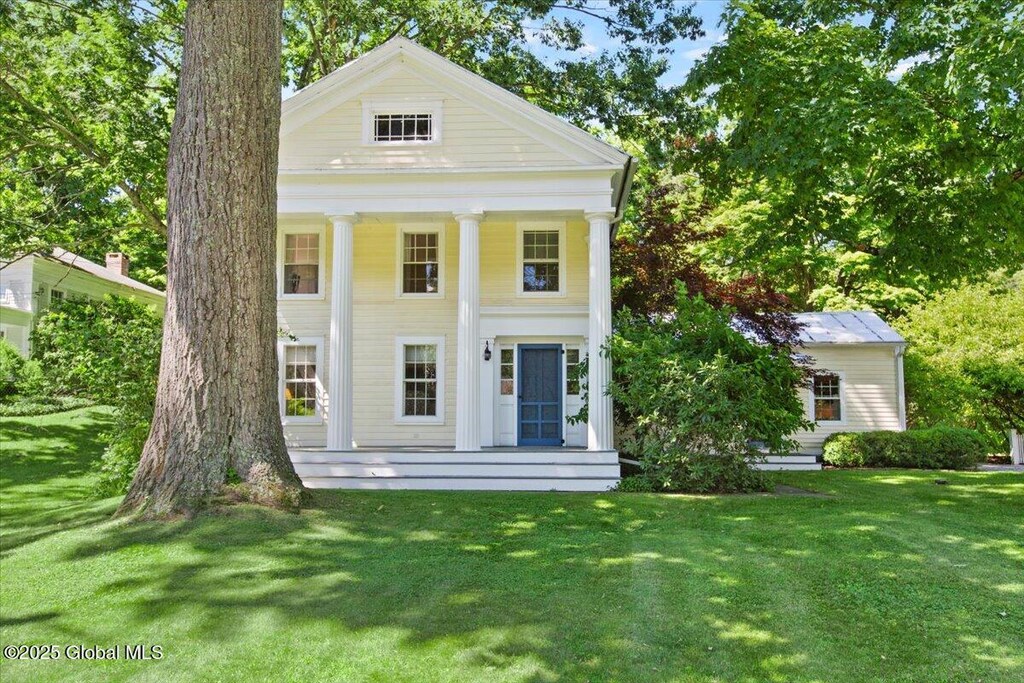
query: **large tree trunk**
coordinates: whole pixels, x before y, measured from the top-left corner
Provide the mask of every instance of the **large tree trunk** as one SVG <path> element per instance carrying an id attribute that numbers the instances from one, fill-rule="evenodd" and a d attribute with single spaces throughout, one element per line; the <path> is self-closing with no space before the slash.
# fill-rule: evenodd
<path id="1" fill-rule="evenodd" d="M 171 135 L 168 168 L 168 290 L 159 384 L 152 427 L 138 470 L 119 512 L 143 512 L 148 516 L 189 515 L 221 489 L 230 467 L 246 482 L 250 499 L 263 504 L 295 506 L 302 488 L 288 457 L 281 426 L 277 395 L 275 260 L 276 226 L 276 175 L 280 110 L 281 0 L 190 0 L 187 7 L 184 50 L 177 107 Z"/>

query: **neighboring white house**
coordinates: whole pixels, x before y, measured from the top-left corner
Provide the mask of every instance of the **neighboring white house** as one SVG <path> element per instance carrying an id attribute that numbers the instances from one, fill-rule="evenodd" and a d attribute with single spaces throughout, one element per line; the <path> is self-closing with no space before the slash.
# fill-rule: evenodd
<path id="1" fill-rule="evenodd" d="M 795 317 L 804 326 L 801 335 L 803 349 L 819 372 L 802 396 L 808 417 L 815 425 L 815 430 L 798 432 L 795 436 L 802 453 L 820 454 L 823 440 L 832 433 L 847 431 L 902 430 L 906 429 L 906 415 L 903 376 L 903 354 L 907 342 L 872 311 L 804 313 Z"/>
<path id="2" fill-rule="evenodd" d="M 57 247 L 49 256 L 27 255 L 12 262 L 0 269 L 0 337 L 6 339 L 27 356 L 30 351 L 30 334 L 37 318 L 55 300 L 66 298 L 86 298 L 99 299 L 109 294 L 132 297 L 143 303 L 151 304 L 162 316 L 165 302 L 165 294 L 128 276 L 129 259 L 121 253 L 107 253 L 106 267 Z"/>
<path id="3" fill-rule="evenodd" d="M 283 102 L 278 185 L 278 295 L 281 414 L 293 461 L 308 486 L 605 490 L 618 481 L 610 399 L 599 391 L 589 393 L 589 422 L 573 426 L 567 418 L 582 409 L 579 386 L 570 376 L 576 364 L 588 356 L 591 387 L 607 383 L 611 363 L 597 352 L 611 331 L 610 244 L 628 194 L 634 161 L 629 155 L 404 38 L 395 38 L 341 68 Z"/>

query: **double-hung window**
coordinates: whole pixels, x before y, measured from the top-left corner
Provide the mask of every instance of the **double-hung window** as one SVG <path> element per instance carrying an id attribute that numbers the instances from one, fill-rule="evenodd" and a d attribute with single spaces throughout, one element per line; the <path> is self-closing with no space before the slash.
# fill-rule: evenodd
<path id="1" fill-rule="evenodd" d="M 841 422 L 843 418 L 841 377 L 833 373 L 816 374 L 813 379 L 812 392 L 814 422 Z"/>
<path id="2" fill-rule="evenodd" d="M 301 339 L 296 342 L 281 343 L 279 356 L 281 365 L 280 374 L 280 398 L 282 417 L 286 422 L 297 422 L 318 421 L 322 415 L 319 366 L 321 355 L 322 343 L 318 340 Z"/>
<path id="3" fill-rule="evenodd" d="M 543 227 L 521 226 L 519 232 L 517 262 L 517 287 L 520 295 L 548 296 L 564 294 L 565 286 L 564 257 L 564 227 Z"/>
<path id="4" fill-rule="evenodd" d="M 400 422 L 441 424 L 444 419 L 444 347 L 442 338 L 399 338 L 396 345 L 397 363 L 396 421 Z"/>
<path id="5" fill-rule="evenodd" d="M 320 298 L 323 294 L 323 231 L 293 231 L 283 233 L 280 255 L 282 266 L 279 276 L 279 294 L 283 297 L 306 298 Z"/>
<path id="6" fill-rule="evenodd" d="M 443 242 L 441 229 L 403 229 L 400 234 L 400 272 L 399 295 L 426 296 L 437 296 L 443 294 L 442 263 Z"/>

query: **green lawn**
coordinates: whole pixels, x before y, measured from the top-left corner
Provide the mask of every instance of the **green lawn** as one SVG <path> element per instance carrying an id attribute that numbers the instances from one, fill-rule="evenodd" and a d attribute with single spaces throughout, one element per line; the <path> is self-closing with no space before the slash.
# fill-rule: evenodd
<path id="1" fill-rule="evenodd" d="M 109 520 L 116 500 L 92 501 L 87 496 L 106 413 L 91 409 L 38 418 L 2 420 L 0 644 L 161 645 L 165 656 L 159 662 L 1 661 L 3 682 L 143 680 L 407 681 L 1024 681 L 1024 477 L 1015 473 L 942 473 L 950 485 L 935 485 L 936 474 L 905 471 L 794 473 L 779 477 L 787 484 L 828 493 L 828 497 L 776 496 L 695 497 L 638 495 L 375 492 L 318 492 L 300 516 L 237 506 L 181 523 L 127 525 Z"/>

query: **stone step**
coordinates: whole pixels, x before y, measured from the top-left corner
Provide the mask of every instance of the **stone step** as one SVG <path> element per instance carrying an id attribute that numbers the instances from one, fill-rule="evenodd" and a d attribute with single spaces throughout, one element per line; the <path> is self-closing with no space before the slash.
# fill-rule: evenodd
<path id="1" fill-rule="evenodd" d="M 438 463 L 443 464 L 505 464 L 509 463 L 532 464 L 557 464 L 562 463 L 604 465 L 618 465 L 618 454 L 614 451 L 597 451 L 554 449 L 528 450 L 514 449 L 501 449 L 467 452 L 458 452 L 446 449 L 402 450 L 380 450 L 330 451 L 323 449 L 292 449 L 288 450 L 293 464 L 356 464 L 373 465 Z"/>

